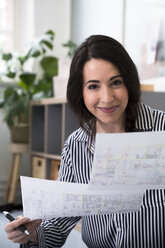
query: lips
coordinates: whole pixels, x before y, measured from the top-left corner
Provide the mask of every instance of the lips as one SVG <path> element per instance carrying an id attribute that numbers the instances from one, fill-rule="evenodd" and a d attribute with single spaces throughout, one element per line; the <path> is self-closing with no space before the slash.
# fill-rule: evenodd
<path id="1" fill-rule="evenodd" d="M 118 107 L 118 105 L 110 107 L 96 107 L 104 113 L 111 113 L 115 112 L 115 111 Z"/>

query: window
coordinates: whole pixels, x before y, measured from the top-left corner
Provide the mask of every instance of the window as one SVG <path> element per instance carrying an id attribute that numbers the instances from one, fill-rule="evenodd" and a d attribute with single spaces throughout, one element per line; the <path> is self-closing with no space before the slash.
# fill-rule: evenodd
<path id="1" fill-rule="evenodd" d="M 13 48 L 13 8 L 13 0 L 0 0 L 0 53 L 5 52 L 5 53 L 10 52 Z M 4 68 L 4 63 L 1 59 L 0 61 L 0 72 L 2 72 Z"/>

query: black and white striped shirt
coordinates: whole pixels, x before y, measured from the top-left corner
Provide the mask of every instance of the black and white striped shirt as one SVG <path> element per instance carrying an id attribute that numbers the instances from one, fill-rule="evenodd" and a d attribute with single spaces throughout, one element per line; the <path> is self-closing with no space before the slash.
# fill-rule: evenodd
<path id="1" fill-rule="evenodd" d="M 147 190 L 144 196 L 142 206 L 138 212 L 118 214 L 97 215 L 82 217 L 82 234 L 82 238 L 86 245 L 91 248 L 165 248 L 165 189 L 161 190 Z M 89 138 L 85 132 L 80 128 L 70 135 L 65 144 L 62 154 L 62 159 L 59 176 L 59 181 L 82 183 L 86 184 L 89 183 L 94 153 L 94 140 L 91 146 L 89 143 Z M 68 218 L 56 218 L 44 221 L 38 229 L 39 246 L 37 246 L 31 243 L 25 245 L 21 245 L 22 248 L 29 247 L 45 247 L 49 248 L 60 247 L 64 244 L 69 233 L 80 219 L 81 217 L 72 217 Z M 144 104 L 140 104 L 139 109 L 139 114 L 136 123 L 136 128 L 140 131 L 165 131 L 165 112 L 154 110 Z"/>

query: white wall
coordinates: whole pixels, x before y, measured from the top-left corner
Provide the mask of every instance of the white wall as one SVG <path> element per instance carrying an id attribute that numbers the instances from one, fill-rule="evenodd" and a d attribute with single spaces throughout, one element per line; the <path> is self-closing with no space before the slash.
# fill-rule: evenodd
<path id="1" fill-rule="evenodd" d="M 78 44 L 79 44 L 90 35 L 95 34 L 102 34 L 111 36 L 121 42 L 122 42 L 123 36 L 123 31 L 122 27 L 123 23 L 123 6 L 124 0 L 88 0 L 72 0 L 72 39 Z"/>
<path id="2" fill-rule="evenodd" d="M 66 42 L 70 39 L 71 29 L 71 0 L 15 0 L 14 3 L 15 7 L 14 18 L 14 49 L 17 51 L 24 51 L 25 49 L 33 40 L 41 35 L 48 30 L 51 29 L 56 33 L 55 42 L 55 53 L 57 57 L 61 57 L 66 56 L 67 50 L 61 45 Z"/>
<path id="3" fill-rule="evenodd" d="M 27 45 L 33 40 L 34 36 L 34 0 L 14 0 L 14 35 L 13 46 L 15 51 L 24 51 Z"/>
<path id="4" fill-rule="evenodd" d="M 70 39 L 71 21 L 71 1 L 69 0 L 35 0 L 34 5 L 34 17 L 35 15 L 34 24 L 35 36 L 37 36 L 50 29 L 54 30 L 56 34 L 55 43 L 55 53 L 57 57 L 61 57 L 65 56 L 67 52 L 65 48 L 63 48 L 62 44 L 66 42 Z"/>

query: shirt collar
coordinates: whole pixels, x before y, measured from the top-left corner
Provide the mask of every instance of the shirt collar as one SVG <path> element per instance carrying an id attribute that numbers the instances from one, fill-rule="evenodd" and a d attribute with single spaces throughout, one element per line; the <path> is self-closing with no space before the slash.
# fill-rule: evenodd
<path id="1" fill-rule="evenodd" d="M 91 137 L 80 127 L 77 132 L 75 136 L 74 137 L 75 140 L 82 142 L 86 142 L 90 151 L 93 153 L 94 153 L 95 143 L 95 136 L 93 139 L 91 144 Z"/>

